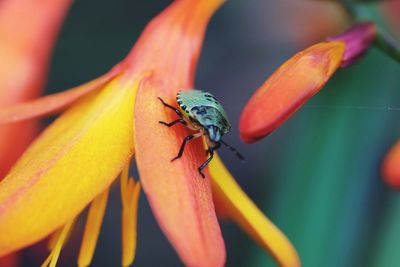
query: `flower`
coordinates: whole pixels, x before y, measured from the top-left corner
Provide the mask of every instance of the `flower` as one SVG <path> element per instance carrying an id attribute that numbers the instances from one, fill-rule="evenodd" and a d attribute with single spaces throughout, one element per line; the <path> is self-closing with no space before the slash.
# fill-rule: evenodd
<path id="1" fill-rule="evenodd" d="M 391 0 L 384 4 L 384 10 L 385 12 L 388 16 L 389 21 L 393 30 L 398 33 L 400 32 L 400 22 L 399 15 L 400 5 L 400 1 L 398 0 Z"/>
<path id="2" fill-rule="evenodd" d="M 50 53 L 65 14 L 71 2 L 70 0 L 55 1 L 47 0 L 29 1 L 11 0 L 1 2 L 0 13 L 0 106 L 3 107 L 8 106 L 34 98 L 40 95 L 42 89 L 46 78 Z M 36 120 L 9 125 L 4 125 L 0 127 L 0 180 L 3 178 L 13 164 L 37 134 L 39 130 Z M 18 142 L 11 142 L 11 140 L 18 140 Z"/>
<path id="3" fill-rule="evenodd" d="M 281 125 L 288 119 L 303 105 L 313 96 L 321 90 L 339 67 L 345 67 L 351 64 L 362 55 L 370 46 L 375 35 L 375 25 L 367 22 L 353 26 L 345 32 L 339 35 L 326 39 L 329 41 L 316 44 L 296 54 L 275 71 L 272 75 L 254 94 L 246 105 L 241 115 L 240 122 L 240 133 L 243 141 L 249 143 L 253 143 L 269 134 Z"/>
<path id="4" fill-rule="evenodd" d="M 389 151 L 385 157 L 383 161 L 381 170 L 382 172 L 382 178 L 383 176 L 385 182 L 390 186 L 397 189 L 400 188 L 400 142 L 398 141 Z"/>
<path id="5" fill-rule="evenodd" d="M 61 1 L 50 1 L 46 0 L 32 1 L 9 0 L 1 3 L 0 12 L 0 101 L 0 107 L 12 105 L 38 96 L 42 90 L 47 73 L 47 67 L 51 50 L 65 14 L 71 2 L 67 0 Z M 10 125 L 0 125 L 0 180 L 4 177 L 12 165 L 39 132 L 37 121 L 31 121 Z M 17 266 L 19 261 L 17 254 L 11 254 L 0 259 L 0 266 Z"/>
<path id="6" fill-rule="evenodd" d="M 128 265 L 134 260 L 136 215 L 139 193 L 142 186 L 160 226 L 186 266 L 222 266 L 225 261 L 225 248 L 214 207 L 213 197 L 228 216 L 234 220 L 261 245 L 271 252 L 281 266 L 300 266 L 296 251 L 284 235 L 267 219 L 238 186 L 217 157 L 210 167 L 209 173 L 205 171 L 206 179 L 199 178 L 197 167 L 205 158 L 201 140 L 195 140 L 188 144 L 183 158 L 171 163 L 171 153 L 178 150 L 183 137 L 189 133 L 186 128 L 167 129 L 159 126 L 158 121 L 169 121 L 174 115 L 165 110 L 156 98 L 160 97 L 171 103 L 177 92 L 183 88 L 193 88 L 194 73 L 207 23 L 214 11 L 222 4 L 223 0 L 181 0 L 174 2 L 159 15 L 150 22 L 127 57 L 109 72 L 93 81 L 68 91 L 42 98 L 0 111 L 0 123 L 7 123 L 35 118 L 59 111 L 64 111 L 61 116 L 44 131 L 27 150 L 0 185 L 0 232 L 8 232 L 7 236 L 0 236 L 0 256 L 35 242 L 59 229 L 54 235 L 50 246 L 54 249 L 45 263 L 55 262 L 77 215 L 92 201 L 78 263 L 82 267 L 90 264 L 105 208 L 109 186 L 121 172 L 121 191 L 123 206 L 122 220 L 123 242 L 123 265 Z M 129 177 L 129 163 L 134 154 L 140 175 L 140 184 Z M 210 174 L 212 179 L 212 189 L 210 184 Z"/>
<path id="7" fill-rule="evenodd" d="M 400 145 L 399 140 L 389 151 L 384 158 L 381 169 L 382 176 L 385 182 L 391 187 L 396 189 L 400 189 L 400 168 L 399 170 L 400 162 Z M 400 21 L 399 16 L 400 0 L 393 0 L 387 2 L 384 7 L 386 12 L 389 16 L 389 20 L 394 31 L 398 33 L 400 30 Z"/>

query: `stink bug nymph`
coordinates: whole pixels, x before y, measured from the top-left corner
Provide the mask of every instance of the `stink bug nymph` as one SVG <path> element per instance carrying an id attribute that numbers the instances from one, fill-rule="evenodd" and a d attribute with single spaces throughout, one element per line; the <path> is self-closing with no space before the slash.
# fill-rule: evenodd
<path id="1" fill-rule="evenodd" d="M 180 118 L 169 123 L 161 121 L 158 122 L 169 127 L 179 123 L 196 132 L 185 137 L 180 148 L 177 156 L 172 159 L 172 161 L 180 158 L 184 151 L 185 146 L 188 141 L 202 136 L 206 137 L 208 148 L 207 153 L 210 154 L 209 158 L 202 164 L 198 168 L 199 173 L 203 178 L 205 177 L 202 171 L 212 159 L 215 151 L 220 147 L 221 143 L 231 150 L 233 152 L 243 161 L 243 157 L 236 150 L 221 139 L 223 135 L 229 132 L 231 127 L 228 121 L 226 113 L 221 105 L 211 93 L 198 90 L 193 90 L 189 91 L 181 91 L 176 96 L 177 104 L 179 105 L 179 109 L 176 108 L 164 102 L 160 97 L 158 98 L 164 106 L 174 110 L 175 112 Z"/>

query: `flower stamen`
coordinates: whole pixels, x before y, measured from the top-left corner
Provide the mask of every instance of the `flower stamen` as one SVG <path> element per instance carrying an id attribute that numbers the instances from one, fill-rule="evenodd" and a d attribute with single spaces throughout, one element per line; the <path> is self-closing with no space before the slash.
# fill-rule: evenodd
<path id="1" fill-rule="evenodd" d="M 78 266 L 89 266 L 92 260 L 97 243 L 100 231 L 104 216 L 108 198 L 109 192 L 109 188 L 108 188 L 94 199 L 90 206 L 86 223 L 83 237 L 78 258 Z"/>
<path id="2" fill-rule="evenodd" d="M 61 250 L 71 230 L 75 220 L 75 218 L 73 218 L 66 223 L 62 229 L 60 234 L 56 242 L 55 243 L 54 248 L 51 252 L 50 254 L 41 266 L 41 267 L 45 267 L 49 266 L 50 267 L 55 267 L 57 263 Z"/>
<path id="3" fill-rule="evenodd" d="M 129 178 L 130 162 L 130 160 L 128 160 L 123 169 L 120 176 L 120 184 L 121 196 L 122 206 L 124 207 L 126 206 L 128 202 L 127 194 L 128 188 L 127 190 Z"/>
<path id="4" fill-rule="evenodd" d="M 121 191 L 122 213 L 122 266 L 127 266 L 131 265 L 134 260 L 136 252 L 137 222 L 138 205 L 140 193 L 141 186 L 139 181 L 135 182 L 133 177 L 128 178 L 129 176 L 129 162 L 125 167 L 121 174 Z"/>
<path id="5" fill-rule="evenodd" d="M 48 240 L 47 247 L 50 252 L 53 250 L 61 233 L 63 229 L 64 228 L 59 228 L 61 229 L 58 229 L 52 233 Z"/>

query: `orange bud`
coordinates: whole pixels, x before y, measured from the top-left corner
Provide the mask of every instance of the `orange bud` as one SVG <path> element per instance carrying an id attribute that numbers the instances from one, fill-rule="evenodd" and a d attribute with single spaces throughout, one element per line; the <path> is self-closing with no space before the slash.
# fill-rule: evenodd
<path id="1" fill-rule="evenodd" d="M 395 188 L 400 189 L 400 141 L 398 141 L 389 151 L 384 160 L 382 165 L 382 169 L 381 169 L 384 180 L 388 185 Z"/>
<path id="2" fill-rule="evenodd" d="M 325 42 L 314 45 L 296 54 L 282 65 L 256 92 L 247 103 L 242 113 L 240 121 L 240 132 L 242 140 L 247 143 L 252 143 L 264 137 L 280 126 L 310 98 L 322 89 L 323 87 L 339 66 L 340 66 L 345 48 L 344 42 Z"/>

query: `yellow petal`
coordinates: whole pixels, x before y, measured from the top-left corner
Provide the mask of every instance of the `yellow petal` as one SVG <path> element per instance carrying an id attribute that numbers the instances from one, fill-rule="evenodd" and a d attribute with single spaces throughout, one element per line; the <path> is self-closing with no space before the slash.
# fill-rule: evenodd
<path id="1" fill-rule="evenodd" d="M 106 190 L 94 199 L 90 206 L 85 227 L 83 238 L 81 245 L 80 252 L 78 258 L 78 266 L 89 266 L 92 260 L 95 249 L 103 220 L 106 208 L 109 192 L 108 187 Z"/>
<path id="2" fill-rule="evenodd" d="M 241 189 L 224 165 L 218 156 L 215 156 L 209 165 L 209 171 L 212 177 L 212 186 L 214 197 L 222 209 L 223 207 L 223 213 L 232 219 L 243 228 L 244 231 L 248 234 L 262 247 L 270 253 L 274 257 L 281 267 L 295 267 L 300 266 L 300 261 L 297 253 L 293 246 L 284 234 L 265 216 Z"/>
<path id="3" fill-rule="evenodd" d="M 8 233 L 0 235 L 0 255 L 4 255 L 15 250 L 33 243 L 46 236 L 77 215 L 93 198 L 106 189 L 117 176 L 133 153 L 133 111 L 137 87 L 139 87 L 139 79 L 123 79 L 114 79 L 106 88 L 99 92 L 92 92 L 76 103 L 45 130 L 41 136 L 32 144 L 7 176 L 0 184 L 0 233 Z"/>

